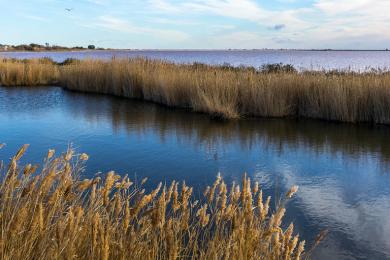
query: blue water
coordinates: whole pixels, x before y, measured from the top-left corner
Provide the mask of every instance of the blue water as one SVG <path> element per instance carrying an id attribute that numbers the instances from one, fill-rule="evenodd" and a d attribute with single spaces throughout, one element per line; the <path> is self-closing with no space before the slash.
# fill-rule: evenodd
<path id="1" fill-rule="evenodd" d="M 197 51 L 191 50 L 185 51 L 165 50 L 105 50 L 103 51 L 85 51 L 63 52 L 0 52 L 0 57 L 25 58 L 50 57 L 56 61 L 60 62 L 68 58 L 87 59 L 85 58 L 102 59 L 110 59 L 113 57 L 121 58 L 130 57 L 143 57 L 166 60 L 178 63 L 188 63 L 199 62 L 208 64 L 219 65 L 226 63 L 236 66 L 242 65 L 247 66 L 259 67 L 265 64 L 279 63 L 290 64 L 300 70 L 328 70 L 335 69 L 342 70 L 365 71 L 373 68 L 387 70 L 390 68 L 390 51 L 305 51 L 283 50 L 241 50 L 229 51 L 225 50 L 215 51 Z"/>
<path id="2" fill-rule="evenodd" d="M 286 225 L 293 220 L 297 232 L 308 241 L 308 248 L 320 230 L 329 229 L 329 235 L 313 253 L 313 259 L 390 259 L 390 127 L 331 123 L 322 121 L 277 119 L 269 120 L 258 119 L 226 122 L 213 121 L 206 115 L 171 109 L 152 104 L 105 96 L 69 92 L 56 87 L 34 88 L 0 88 L 0 141 L 7 144 L 0 152 L 0 158 L 6 162 L 23 143 L 30 143 L 30 148 L 22 162 L 40 162 L 50 148 L 55 148 L 59 154 L 71 145 L 79 151 L 90 155 L 85 175 L 92 176 L 99 172 L 104 173 L 113 169 L 120 173 L 139 178 L 148 177 L 150 187 L 163 180 L 184 180 L 198 191 L 211 183 L 219 171 L 228 183 L 239 181 L 245 171 L 253 179 L 260 182 L 265 194 L 274 198 L 284 194 L 293 184 L 300 185 L 299 193 L 287 205 Z"/>

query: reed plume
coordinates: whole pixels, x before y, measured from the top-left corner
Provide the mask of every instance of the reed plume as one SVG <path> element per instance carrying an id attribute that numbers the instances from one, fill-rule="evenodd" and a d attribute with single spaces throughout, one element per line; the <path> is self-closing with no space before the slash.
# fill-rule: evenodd
<path id="1" fill-rule="evenodd" d="M 25 174 L 32 169 L 31 163 L 24 167 L 19 166 L 19 161 L 28 146 L 24 146 L 11 160 L 10 166 L 2 169 L 3 176 L 0 191 L 0 200 L 1 214 L 0 255 L 2 259 L 180 259 L 185 258 L 204 259 L 299 259 L 305 255 L 304 244 L 294 232 L 292 223 L 286 230 L 282 230 L 282 220 L 285 210 L 282 206 L 273 212 L 269 209 L 269 198 L 264 202 L 259 184 L 251 185 L 250 179 L 245 176 L 243 180 L 244 188 L 237 184 L 229 187 L 220 175 L 205 196 L 195 201 L 192 188 L 183 183 L 173 182 L 169 186 L 160 184 L 149 192 L 140 184 L 134 185 L 127 176 L 121 177 L 112 172 L 108 173 L 102 182 L 98 177 L 91 179 L 81 179 L 80 174 L 88 157 L 86 154 L 78 155 L 70 150 L 56 157 L 51 149 L 37 173 Z"/>

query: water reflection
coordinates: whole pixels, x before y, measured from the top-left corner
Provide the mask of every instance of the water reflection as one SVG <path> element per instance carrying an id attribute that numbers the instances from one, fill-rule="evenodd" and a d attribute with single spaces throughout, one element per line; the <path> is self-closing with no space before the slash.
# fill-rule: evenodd
<path id="1" fill-rule="evenodd" d="M 390 162 L 390 146 L 387 142 L 389 141 L 390 128 L 386 126 L 355 125 L 312 120 L 274 119 L 251 119 L 227 122 L 219 122 L 212 120 L 205 115 L 188 113 L 187 111 L 167 108 L 162 106 L 118 98 L 109 99 L 96 94 L 92 99 L 78 93 L 69 93 L 65 96 L 73 115 L 98 125 L 101 120 L 110 121 L 114 132 L 126 131 L 129 135 L 136 134 L 147 135 L 151 128 L 159 136 L 162 142 L 169 136 L 173 135 L 181 142 L 190 143 L 194 146 L 206 147 L 216 151 L 228 143 L 239 145 L 241 149 L 251 150 L 261 144 L 266 151 L 270 146 L 281 156 L 285 151 L 305 149 L 309 152 L 316 154 L 327 153 L 339 156 L 346 156 L 350 160 L 364 162 L 368 153 L 370 158 L 376 158 L 383 169 L 383 173 L 388 172 L 386 168 Z"/>
<path id="2" fill-rule="evenodd" d="M 148 135 L 151 128 L 158 136 L 163 144 L 171 136 L 176 136 L 178 142 L 189 144 L 202 150 L 216 161 L 224 155 L 227 144 L 232 144 L 242 150 L 252 151 L 260 146 L 263 151 L 272 150 L 279 158 L 294 151 L 309 153 L 314 157 L 328 156 L 327 163 L 339 160 L 344 164 L 359 167 L 372 167 L 377 168 L 368 170 L 367 174 L 387 174 L 389 168 L 390 150 L 387 142 L 390 130 L 387 126 L 359 126 L 312 121 L 280 120 L 250 120 L 235 122 L 215 122 L 202 115 L 190 115 L 184 111 L 173 111 L 163 107 L 134 102 L 130 103 L 119 99 L 101 101 L 98 96 L 95 102 L 74 102 L 73 114 L 96 124 L 102 119 L 98 116 L 106 113 L 106 119 L 110 119 L 115 132 L 125 131 L 130 135 Z M 340 180 L 336 177 L 321 176 L 324 169 L 320 169 L 308 176 L 303 175 L 286 163 L 281 171 L 284 180 L 284 187 L 278 188 L 282 191 L 297 183 L 301 185 L 301 190 L 298 195 L 298 199 L 289 210 L 303 211 L 295 215 L 290 214 L 289 219 L 299 223 L 300 233 L 312 238 L 315 230 L 320 231 L 322 227 L 331 229 L 328 239 L 314 253 L 315 258 L 365 258 L 369 255 L 376 258 L 390 257 L 390 221 L 388 217 L 390 206 L 390 199 L 388 191 L 383 194 L 378 194 L 379 185 L 368 176 L 350 176 L 345 180 Z M 275 177 L 270 177 L 269 172 L 259 171 L 254 174 L 271 193 L 276 184 Z M 349 182 L 348 178 L 360 178 L 357 189 L 345 185 L 355 185 L 354 181 Z M 313 220 L 316 226 L 309 231 L 303 229 Z M 297 218 L 302 214 L 305 220 Z M 69 97 L 74 100 L 77 96 Z"/>
<path id="3" fill-rule="evenodd" d="M 115 169 L 122 173 L 150 177 L 152 185 L 161 180 L 184 179 L 191 185 L 201 188 L 213 180 L 219 170 L 228 182 L 239 180 L 244 171 L 260 182 L 267 195 L 278 196 L 294 184 L 301 186 L 297 196 L 288 205 L 286 221 L 294 221 L 301 236 L 311 242 L 318 232 L 328 227 L 329 236 L 314 253 L 314 259 L 379 259 L 390 258 L 390 222 L 388 215 L 390 204 L 390 145 L 388 141 L 390 130 L 389 126 L 377 126 L 341 124 L 307 120 L 248 120 L 225 122 L 215 122 L 205 115 L 117 98 L 68 92 L 55 88 L 18 88 L 8 89 L 0 88 L 0 142 L 7 142 L 7 147 L 0 151 L 0 158 L 9 158 L 19 145 L 26 142 L 31 143 L 30 159 L 39 160 L 51 146 L 62 151 L 71 141 L 79 149 L 90 154 L 88 174 Z"/>

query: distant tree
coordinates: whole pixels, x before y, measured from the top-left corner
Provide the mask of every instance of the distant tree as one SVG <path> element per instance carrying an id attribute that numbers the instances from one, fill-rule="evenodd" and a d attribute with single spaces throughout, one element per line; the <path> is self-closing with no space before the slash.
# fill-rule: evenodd
<path id="1" fill-rule="evenodd" d="M 95 46 L 93 45 L 88 45 L 88 49 L 95 49 Z"/>
<path id="2" fill-rule="evenodd" d="M 50 46 L 49 43 L 45 43 L 46 47 L 49 47 Z"/>
<path id="3" fill-rule="evenodd" d="M 40 45 L 35 43 L 31 43 L 29 46 L 32 48 L 39 48 L 40 46 Z"/>

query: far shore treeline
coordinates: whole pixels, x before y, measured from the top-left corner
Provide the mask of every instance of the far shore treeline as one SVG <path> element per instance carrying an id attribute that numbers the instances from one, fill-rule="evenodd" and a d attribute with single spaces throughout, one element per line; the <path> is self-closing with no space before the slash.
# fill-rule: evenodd
<path id="1" fill-rule="evenodd" d="M 0 85 L 7 86 L 59 85 L 69 90 L 107 94 L 150 101 L 167 106 L 183 108 L 198 112 L 207 113 L 214 117 L 226 119 L 249 117 L 277 117 L 310 118 L 343 122 L 362 123 L 390 124 L 390 71 L 373 70 L 359 73 L 350 71 L 297 71 L 292 65 L 274 64 L 265 65 L 260 68 L 246 67 L 235 67 L 228 65 L 213 66 L 198 63 L 188 64 L 176 64 L 165 61 L 140 58 L 101 60 L 82 60 L 68 59 L 59 63 L 47 58 L 27 60 L 7 59 L 0 59 Z"/>
<path id="2" fill-rule="evenodd" d="M 29 43 L 31 44 L 10 45 L 4 44 L 0 44 L 0 51 L 70 51 L 75 50 L 73 51 L 82 50 L 88 50 L 88 49 L 92 50 L 97 49 L 101 50 L 104 48 L 96 48 L 95 45 L 88 45 L 87 47 L 79 46 L 69 47 L 54 45 L 49 45 L 51 44 L 47 43 L 44 45 L 33 43 Z"/>

